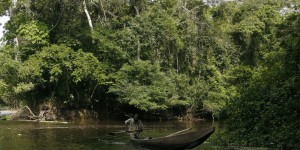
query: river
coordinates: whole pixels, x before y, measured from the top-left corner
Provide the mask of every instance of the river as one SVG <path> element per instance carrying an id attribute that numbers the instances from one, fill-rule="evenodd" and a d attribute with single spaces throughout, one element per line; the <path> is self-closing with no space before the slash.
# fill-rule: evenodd
<path id="1" fill-rule="evenodd" d="M 109 122 L 105 121 L 101 122 L 82 122 L 60 123 L 17 121 L 0 121 L 0 150 L 144 150 L 146 149 L 134 145 L 129 141 L 129 137 L 125 133 L 121 133 L 113 135 L 110 135 L 111 132 L 121 131 L 125 129 L 123 122 Z M 165 121 L 167 122 L 144 122 L 144 129 L 143 136 L 150 136 L 154 137 L 161 136 L 187 128 L 199 129 L 208 127 L 212 125 L 212 123 L 204 122 L 199 122 Z M 196 150 L 217 150 L 221 148 L 211 145 L 207 141 L 205 143 L 193 149 Z"/>

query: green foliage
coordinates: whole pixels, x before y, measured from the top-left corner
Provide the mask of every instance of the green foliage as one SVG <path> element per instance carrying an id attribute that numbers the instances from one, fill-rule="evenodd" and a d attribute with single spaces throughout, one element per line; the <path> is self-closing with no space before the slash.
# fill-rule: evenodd
<path id="1" fill-rule="evenodd" d="M 123 103 L 127 103 L 145 111 L 159 111 L 168 109 L 172 106 L 181 105 L 185 105 L 189 104 L 189 101 L 183 97 L 180 97 L 182 93 L 179 93 L 176 89 L 175 81 L 163 72 L 161 72 L 159 64 L 157 63 L 152 64 L 148 61 L 137 61 L 131 65 L 125 64 L 120 70 L 114 77 L 116 81 L 114 85 L 110 87 L 110 92 L 116 93 L 119 97 L 119 101 Z"/>
<path id="2" fill-rule="evenodd" d="M 299 125 L 299 105 L 298 86 L 299 64 L 295 58 L 299 56 L 298 49 L 295 45 L 299 45 L 299 34 L 295 31 L 299 30 L 294 27 L 299 25 L 299 14 L 294 14 L 284 22 L 281 23 L 281 27 L 273 30 L 279 31 L 277 39 L 281 44 L 276 45 L 278 49 L 274 49 L 271 51 L 265 51 L 264 63 L 248 72 L 244 72 L 248 70 L 244 66 L 243 71 L 239 69 L 241 73 L 235 75 L 239 81 L 246 81 L 246 83 L 238 83 L 240 96 L 227 107 L 228 117 L 226 131 L 229 140 L 238 142 L 240 145 L 257 146 L 268 146 L 272 143 L 278 146 L 282 145 L 293 146 L 297 146 L 300 140 L 298 135 Z M 291 34 L 281 34 L 288 30 Z M 269 23 L 278 22 L 276 20 L 269 21 Z M 296 26 L 291 26 L 292 23 Z"/>
<path id="3" fill-rule="evenodd" d="M 6 10 L 8 10 L 9 6 L 11 6 L 12 1 L 10 0 L 0 0 L 1 5 L 0 8 L 0 16 L 4 15 Z"/>
<path id="4" fill-rule="evenodd" d="M 44 46 L 42 45 L 46 45 L 50 42 L 48 40 L 49 38 L 48 29 L 46 25 L 38 22 L 36 21 L 29 22 L 31 23 L 21 25 L 17 31 L 17 32 L 24 42 L 30 42 L 30 44 L 39 45 Z"/>
<path id="5" fill-rule="evenodd" d="M 91 86 L 95 86 L 94 84 L 89 84 L 88 80 L 96 82 L 96 86 L 102 84 L 104 84 L 107 78 L 105 74 L 105 66 L 101 63 L 90 53 L 86 53 L 80 50 L 76 52 L 70 48 L 63 45 L 53 45 L 49 47 L 44 47 L 42 51 L 36 54 L 31 56 L 25 63 L 27 68 L 32 74 L 28 74 L 32 81 L 35 81 L 38 86 L 49 88 L 58 99 L 62 100 L 66 103 L 72 99 L 72 95 L 75 95 L 74 91 L 77 91 L 77 100 L 86 101 L 89 97 L 82 96 L 83 92 L 78 92 L 79 88 L 86 89 L 91 88 Z M 77 85 L 82 82 L 87 82 L 86 86 L 81 87 Z M 92 90 L 91 93 L 86 93 L 87 95 L 92 94 Z"/>
<path id="6" fill-rule="evenodd" d="M 159 8 L 159 6 L 154 6 L 146 12 L 140 15 L 140 17 L 135 18 L 131 24 L 131 28 L 133 29 L 135 33 L 139 35 L 138 39 L 137 39 L 140 43 L 136 49 L 140 49 L 140 52 L 137 52 L 137 57 L 143 60 L 151 60 L 152 62 L 157 61 L 161 62 L 164 68 L 170 68 L 175 60 L 175 54 L 179 51 L 177 50 L 182 48 L 183 44 L 178 34 L 176 23 L 177 25 L 177 20 L 173 18 L 162 9 Z M 164 60 L 162 57 L 163 54 L 166 58 Z"/>
<path id="7" fill-rule="evenodd" d="M 121 45 L 123 43 L 118 43 L 120 39 L 125 38 L 124 35 L 119 35 L 122 34 L 118 32 L 110 29 L 109 28 L 97 27 L 93 33 L 93 38 L 97 41 L 97 45 L 98 47 L 96 52 L 96 56 L 101 60 L 105 62 L 112 67 L 111 69 L 115 68 L 120 68 L 125 61 L 126 63 L 127 55 L 127 54 Z M 125 32 L 125 36 L 127 35 L 129 35 Z M 120 31 L 120 32 L 124 33 L 124 32 Z"/>
<path id="8" fill-rule="evenodd" d="M 18 99 L 22 99 L 24 98 L 23 93 L 25 93 L 33 89 L 34 85 L 29 81 L 23 78 L 22 77 L 22 67 L 23 69 L 22 63 L 14 59 L 14 58 L 9 51 L 13 51 L 14 49 L 9 48 L 11 47 L 6 46 L 1 49 L 0 58 L 0 63 L 2 64 L 0 67 L 0 100 L 7 104 L 14 106 L 18 106 L 18 102 L 17 104 Z"/>
<path id="9" fill-rule="evenodd" d="M 15 43 L 14 42 L 14 38 L 16 38 L 18 34 L 17 31 L 21 24 L 25 24 L 29 22 L 30 22 L 30 17 L 29 15 L 25 13 L 26 14 L 19 13 L 21 14 L 16 14 L 12 16 L 10 16 L 10 20 L 5 24 L 4 28 L 6 31 L 4 35 L 5 35 L 4 37 L 7 43 L 8 42 L 10 44 L 17 44 Z"/>
<path id="10" fill-rule="evenodd" d="M 263 57 L 264 54 L 278 48 L 277 45 L 277 41 L 275 35 L 276 26 L 282 21 L 282 17 L 279 13 L 279 9 L 281 4 L 279 1 L 275 2 L 270 1 L 258 2 L 254 0 L 252 1 L 247 1 L 242 5 L 240 6 L 240 10 L 235 13 L 235 17 L 233 18 L 233 22 L 235 26 L 232 34 L 235 41 L 238 45 L 240 45 L 243 53 L 241 59 L 246 60 L 243 64 L 256 66 L 264 62 Z"/>
<path id="11" fill-rule="evenodd" d="M 230 112 L 228 116 L 230 116 L 227 121 L 227 134 L 231 136 L 230 140 L 238 142 L 242 145 L 255 146 L 268 146 L 268 144 L 273 143 L 277 145 L 283 144 L 290 145 L 294 145 L 299 142 L 299 138 L 297 138 L 297 132 L 292 132 L 289 134 L 284 134 L 292 130 L 297 130 L 297 125 L 299 122 L 295 120 L 297 117 L 297 111 L 299 107 L 294 98 L 290 98 L 288 95 L 293 95 L 290 90 L 291 87 L 288 82 L 282 85 L 282 77 L 272 75 L 265 69 L 261 69 L 254 75 L 250 82 L 250 84 L 242 89 L 240 98 L 230 104 L 228 108 Z"/>

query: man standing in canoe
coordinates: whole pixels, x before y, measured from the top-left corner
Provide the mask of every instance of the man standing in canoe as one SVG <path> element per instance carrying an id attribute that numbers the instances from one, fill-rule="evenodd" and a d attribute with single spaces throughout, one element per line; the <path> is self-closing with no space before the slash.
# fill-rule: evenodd
<path id="1" fill-rule="evenodd" d="M 137 139 L 140 138 L 140 132 L 144 131 L 143 130 L 143 125 L 141 121 L 140 119 L 139 121 L 138 114 L 135 114 L 133 118 L 130 118 L 125 121 L 125 125 L 127 125 L 127 132 L 129 132 L 130 137 L 133 138 Z"/>

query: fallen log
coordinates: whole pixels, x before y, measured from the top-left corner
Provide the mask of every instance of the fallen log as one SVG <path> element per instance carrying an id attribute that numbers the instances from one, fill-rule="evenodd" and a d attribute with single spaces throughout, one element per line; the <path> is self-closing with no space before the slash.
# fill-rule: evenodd
<path id="1" fill-rule="evenodd" d="M 40 121 L 54 121 L 56 120 L 56 116 L 55 113 L 54 113 L 52 108 L 50 109 L 44 109 L 39 112 L 39 115 L 35 115 L 32 111 L 28 106 L 25 106 L 23 107 L 17 111 L 17 112 L 12 118 L 12 120 L 31 120 L 35 121 L 33 120 Z"/>

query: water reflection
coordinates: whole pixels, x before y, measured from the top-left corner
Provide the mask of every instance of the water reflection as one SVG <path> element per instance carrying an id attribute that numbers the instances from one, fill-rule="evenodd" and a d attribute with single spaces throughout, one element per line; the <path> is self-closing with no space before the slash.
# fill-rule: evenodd
<path id="1" fill-rule="evenodd" d="M 125 129 L 123 122 L 103 122 L 97 123 L 93 122 L 83 123 L 49 123 L 5 121 L 1 121 L 0 124 L 0 150 L 62 150 L 60 149 L 68 150 L 97 150 L 101 149 L 106 150 L 144 150 L 143 148 L 137 147 L 130 143 L 128 135 L 122 133 L 114 135 L 110 135 L 111 132 L 121 131 Z M 169 121 L 167 122 L 144 122 L 145 130 L 143 134 L 145 136 L 149 136 L 156 137 L 165 135 L 187 128 L 199 129 L 208 127 L 212 125 L 211 123 L 203 122 L 191 122 Z M 205 142 L 203 145 L 195 148 L 195 150 L 213 150 L 218 148 L 212 146 Z"/>

